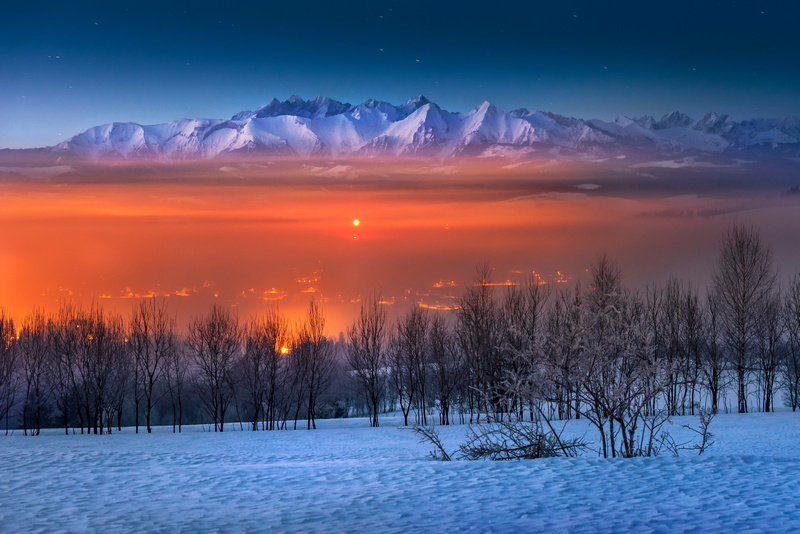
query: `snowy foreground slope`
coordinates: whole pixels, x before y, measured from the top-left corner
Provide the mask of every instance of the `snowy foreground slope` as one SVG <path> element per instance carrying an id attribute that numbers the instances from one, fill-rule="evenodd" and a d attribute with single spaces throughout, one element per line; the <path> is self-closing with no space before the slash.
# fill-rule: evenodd
<path id="1" fill-rule="evenodd" d="M 322 421 L 318 431 L 246 432 L 202 433 L 198 427 L 176 436 L 161 428 L 153 435 L 134 435 L 129 428 L 109 436 L 63 436 L 54 431 L 34 439 L 17 434 L 0 440 L 0 524 L 4 531 L 49 532 L 53 531 L 276 532 L 749 532 L 797 531 L 800 527 L 800 414 L 721 415 L 711 424 L 717 443 L 700 458 L 686 451 L 679 459 L 666 455 L 648 459 L 604 460 L 592 457 L 511 462 L 437 462 L 426 459 L 429 446 L 419 443 L 411 432 L 397 429 L 397 419 L 387 419 L 381 428 L 369 429 L 363 419 Z M 455 448 L 466 430 L 464 426 L 440 428 L 448 448 Z M 671 432 L 678 437 L 689 437 L 680 426 L 694 420 L 677 417 Z M 578 423 L 570 432 L 584 432 Z"/>
<path id="2" fill-rule="evenodd" d="M 117 122 L 91 128 L 50 149 L 54 154 L 93 158 L 152 158 L 163 159 L 210 158 L 222 155 L 259 154 L 308 157 L 313 155 L 334 156 L 429 156 L 441 158 L 455 156 L 509 156 L 544 155 L 578 159 L 642 154 L 683 155 L 700 154 L 733 158 L 769 157 L 794 158 L 800 156 L 800 119 L 795 117 L 734 121 L 729 116 L 709 113 L 698 121 L 675 111 L 657 120 L 649 116 L 632 119 L 621 117 L 611 122 L 565 117 L 552 113 L 521 108 L 507 113 L 486 101 L 467 113 L 450 113 L 421 95 L 398 106 L 374 100 L 355 105 L 321 97 L 307 101 L 295 96 L 283 102 L 274 99 L 254 111 L 243 111 L 228 119 L 186 119 L 151 125 Z"/>

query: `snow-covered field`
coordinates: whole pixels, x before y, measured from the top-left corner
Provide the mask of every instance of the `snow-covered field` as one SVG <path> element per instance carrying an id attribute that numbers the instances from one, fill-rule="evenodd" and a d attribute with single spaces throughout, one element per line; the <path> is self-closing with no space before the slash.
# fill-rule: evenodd
<path id="1" fill-rule="evenodd" d="M 577 459 L 550 459 L 515 462 L 436 462 L 426 458 L 431 446 L 419 444 L 413 432 L 398 429 L 398 418 L 383 418 L 381 428 L 369 429 L 364 419 L 321 421 L 317 431 L 241 432 L 229 425 L 223 434 L 204 433 L 199 426 L 174 436 L 169 428 L 158 428 L 153 435 L 134 434 L 130 428 L 109 436 L 65 436 L 53 430 L 33 439 L 16 433 L 0 439 L 0 530 L 8 532 L 97 531 L 229 532 L 246 531 L 295 532 L 752 532 L 800 531 L 800 414 L 783 412 L 774 414 L 720 415 L 712 423 L 716 444 L 701 457 L 687 451 L 677 458 L 665 453 L 656 458 L 602 460 L 591 454 Z M 447 449 L 456 449 L 467 427 L 440 427 Z M 678 441 L 691 437 L 680 425 L 696 422 L 689 417 L 675 419 L 672 430 Z M 582 432 L 579 424 L 569 431 Z"/>

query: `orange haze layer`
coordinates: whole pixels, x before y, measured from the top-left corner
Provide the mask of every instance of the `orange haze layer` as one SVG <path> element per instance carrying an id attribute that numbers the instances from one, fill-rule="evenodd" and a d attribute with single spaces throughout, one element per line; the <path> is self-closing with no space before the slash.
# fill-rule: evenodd
<path id="1" fill-rule="evenodd" d="M 67 167 L 63 172 L 0 170 L 0 226 L 0 304 L 19 319 L 35 306 L 53 310 L 63 301 L 96 302 L 127 315 L 134 301 L 152 295 L 164 295 L 181 323 L 205 311 L 213 300 L 236 307 L 245 318 L 276 304 L 292 319 L 299 317 L 312 295 L 322 302 L 331 334 L 344 330 L 354 318 L 361 298 L 377 289 L 396 315 L 415 304 L 448 309 L 481 262 L 491 263 L 495 283 L 514 283 L 533 275 L 556 285 L 583 278 L 595 255 L 606 252 L 621 263 L 626 281 L 637 288 L 672 275 L 689 278 L 704 286 L 710 277 L 720 232 L 734 221 L 755 223 L 774 248 L 777 263 L 785 275 L 800 267 L 800 248 L 786 228 L 800 229 L 798 198 L 780 195 L 782 185 L 766 186 L 756 196 L 746 187 L 730 189 L 678 174 L 661 177 L 666 182 L 650 187 L 652 178 L 605 167 L 537 161 L 508 165 L 498 161 L 461 163 L 417 162 L 403 164 L 380 161 L 333 162 L 305 161 L 110 164 Z"/>

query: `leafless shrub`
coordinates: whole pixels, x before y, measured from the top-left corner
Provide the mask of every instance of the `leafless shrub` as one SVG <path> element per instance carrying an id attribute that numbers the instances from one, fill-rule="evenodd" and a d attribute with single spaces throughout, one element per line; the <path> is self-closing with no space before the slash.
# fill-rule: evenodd
<path id="1" fill-rule="evenodd" d="M 433 444 L 436 448 L 428 454 L 432 460 L 443 461 L 451 461 L 452 459 L 450 454 L 446 450 L 441 442 L 438 431 L 432 426 L 428 427 L 416 425 L 411 430 L 420 437 L 419 443 L 428 443 Z"/>
<path id="2" fill-rule="evenodd" d="M 709 412 L 700 407 L 698 410 L 699 428 L 695 429 L 689 425 L 683 425 L 683 427 L 698 434 L 701 438 L 701 443 L 694 443 L 684 448 L 684 450 L 697 450 L 699 455 L 703 455 L 701 454 L 715 443 L 711 440 L 715 435 L 708 430 L 711 422 L 715 416 L 714 412 Z"/>
<path id="3" fill-rule="evenodd" d="M 703 455 L 701 454 L 714 444 L 712 440 L 714 434 L 709 431 L 709 426 L 716 414 L 712 411 L 707 411 L 698 405 L 696 407 L 699 424 L 699 428 L 695 428 L 690 425 L 683 425 L 681 426 L 699 435 L 702 440 L 698 443 L 690 440 L 685 442 L 680 443 L 676 442 L 670 433 L 663 430 L 655 441 L 650 455 L 654 456 L 658 456 L 662 449 L 666 449 L 671 452 L 673 456 L 678 457 L 681 451 L 698 451 L 698 455 Z"/>
<path id="4" fill-rule="evenodd" d="M 536 420 L 529 422 L 504 420 L 480 426 L 469 426 L 466 442 L 459 446 L 459 459 L 473 460 L 486 459 L 495 461 L 545 458 L 554 457 L 576 457 L 587 445 L 580 437 L 564 441 L 559 435 L 552 431 L 544 431 L 540 421 Z"/>
<path id="5" fill-rule="evenodd" d="M 553 430 L 545 431 L 539 419 L 530 422 L 510 420 L 506 419 L 481 425 L 469 425 L 467 432 L 466 441 L 459 446 L 457 451 L 459 460 L 482 460 L 486 459 L 494 461 L 532 459 L 556 457 L 575 457 L 588 446 L 582 438 L 562 439 L 561 435 Z M 453 455 L 448 453 L 444 448 L 435 427 L 424 427 L 417 425 L 412 429 L 420 438 L 420 443 L 427 442 L 437 447 L 429 454 L 432 459 L 450 461 Z"/>

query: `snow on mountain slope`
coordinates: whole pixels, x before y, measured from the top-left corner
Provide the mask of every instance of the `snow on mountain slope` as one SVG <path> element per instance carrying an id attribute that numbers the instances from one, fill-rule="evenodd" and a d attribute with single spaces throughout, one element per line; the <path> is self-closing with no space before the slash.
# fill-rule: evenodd
<path id="1" fill-rule="evenodd" d="M 315 100 L 305 101 L 296 95 L 292 95 L 287 101 L 281 102 L 274 98 L 266 105 L 257 109 L 255 113 L 258 118 L 281 116 L 282 115 L 291 115 L 304 118 L 313 119 L 318 119 L 333 115 L 337 115 L 346 111 L 352 107 L 350 104 L 343 103 L 326 97 L 318 96 Z"/>
<path id="2" fill-rule="evenodd" d="M 252 119 L 243 125 L 242 131 L 241 142 L 251 144 L 255 147 L 264 145 L 262 139 L 271 140 L 273 136 L 283 140 L 296 154 L 314 154 L 324 149 L 324 144 L 309 126 L 311 120 L 291 115 L 282 115 L 273 117 L 257 118 Z"/>
<path id="3" fill-rule="evenodd" d="M 55 149 L 92 156 L 120 155 L 127 158 L 139 155 L 157 155 L 164 154 L 172 156 L 195 155 L 201 152 L 201 145 L 205 132 L 225 122 L 221 120 L 196 120 L 184 120 L 161 124 L 144 126 L 133 123 L 113 123 L 94 127 L 56 146 Z"/>
<path id="4" fill-rule="evenodd" d="M 457 114 L 452 114 L 442 110 L 436 104 L 427 103 L 418 108 L 405 118 L 389 125 L 384 133 L 376 137 L 364 146 L 362 152 L 367 154 L 388 153 L 395 155 L 433 155 L 442 156 L 446 155 L 442 150 L 447 142 L 454 137 L 450 134 L 456 130 L 459 123 L 459 118 Z"/>
<path id="5" fill-rule="evenodd" d="M 423 95 L 419 95 L 410 99 L 398 108 L 405 118 L 406 117 L 411 114 L 418 109 L 423 106 L 432 102 Z"/>
<path id="6" fill-rule="evenodd" d="M 732 144 L 719 135 L 706 133 L 691 128 L 679 127 L 672 127 L 657 131 L 656 143 L 659 147 L 664 149 L 685 150 L 687 149 L 705 152 L 722 152 Z"/>
<path id="7" fill-rule="evenodd" d="M 407 117 L 403 111 L 388 103 L 373 100 L 369 100 L 348 111 L 345 116 L 352 122 L 363 144 L 385 132 L 388 127 L 392 124 Z"/>
<path id="8" fill-rule="evenodd" d="M 462 118 L 460 137 L 455 153 L 470 153 L 470 147 L 477 146 L 483 148 L 495 144 L 525 146 L 535 141 L 543 141 L 546 137 L 538 138 L 534 127 L 529 123 L 521 119 L 510 116 L 493 105 L 486 101 Z"/>
<path id="9" fill-rule="evenodd" d="M 574 149 L 580 149 L 584 147 L 600 144 L 610 144 L 614 139 L 601 129 L 591 124 L 593 122 L 563 116 L 548 112 L 537 111 L 531 112 L 523 108 L 509 113 L 510 116 L 518 117 L 530 123 L 536 130 L 537 140 L 544 143 L 550 143 L 556 146 Z"/>
<path id="10" fill-rule="evenodd" d="M 694 121 L 686 115 L 676 110 L 669 113 L 653 124 L 651 129 L 660 130 L 672 128 L 691 127 L 694 123 Z"/>
<path id="11" fill-rule="evenodd" d="M 303 157 L 320 154 L 343 156 L 350 154 L 375 155 L 420 155 L 442 157 L 470 155 L 514 157 L 543 150 L 566 157 L 582 157 L 586 154 L 608 157 L 639 153 L 644 155 L 715 154 L 776 154 L 780 157 L 800 157 L 800 120 L 795 117 L 779 119 L 755 119 L 737 122 L 726 115 L 710 113 L 698 121 L 676 110 L 657 120 L 650 116 L 633 119 L 621 117 L 613 121 L 587 120 L 521 108 L 507 113 L 486 101 L 468 113 L 450 113 L 421 95 L 398 106 L 371 99 L 356 106 L 321 96 L 307 101 L 295 95 L 283 102 L 274 99 L 253 111 L 241 111 L 228 120 L 188 119 L 147 126 L 131 123 L 113 123 L 91 128 L 52 148 L 56 152 L 70 153 L 89 158 L 115 157 L 134 158 L 140 157 L 175 158 L 211 157 L 243 151 L 255 151 L 276 154 L 292 154 Z"/>
<path id="12" fill-rule="evenodd" d="M 626 117 L 620 117 L 612 122 L 607 122 L 595 119 L 588 121 L 588 125 L 593 129 L 602 133 L 608 139 L 623 140 L 627 143 L 642 143 L 651 144 L 656 136 L 652 129 L 641 125 L 639 122 L 630 119 Z"/>

